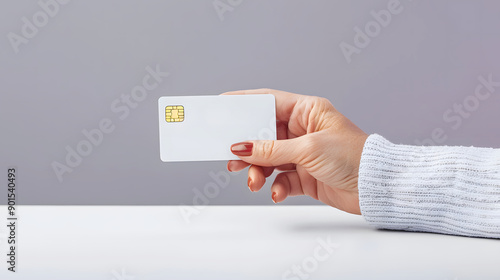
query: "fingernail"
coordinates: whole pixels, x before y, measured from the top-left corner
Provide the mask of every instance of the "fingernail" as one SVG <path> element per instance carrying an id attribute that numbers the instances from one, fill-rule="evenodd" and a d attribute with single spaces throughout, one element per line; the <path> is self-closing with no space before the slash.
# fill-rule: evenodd
<path id="1" fill-rule="evenodd" d="M 272 199 L 274 203 L 277 203 L 276 200 L 277 193 L 275 192 L 273 192 L 272 195 Z"/>
<path id="2" fill-rule="evenodd" d="M 231 152 L 236 155 L 239 156 L 251 156 L 252 154 L 253 143 L 251 142 L 239 142 L 241 143 L 236 143 L 231 146 Z"/>
<path id="3" fill-rule="evenodd" d="M 253 184 L 253 181 L 249 176 L 248 181 L 247 183 L 250 190 L 251 191 L 253 192 L 251 185 Z"/>
<path id="4" fill-rule="evenodd" d="M 226 168 L 227 166 L 227 170 L 230 172 L 232 172 L 232 170 L 230 168 L 230 162 L 228 162 Z"/>

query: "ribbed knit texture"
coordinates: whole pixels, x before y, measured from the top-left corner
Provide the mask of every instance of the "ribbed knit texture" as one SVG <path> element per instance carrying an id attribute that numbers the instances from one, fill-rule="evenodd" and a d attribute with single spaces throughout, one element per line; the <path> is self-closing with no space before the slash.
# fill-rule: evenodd
<path id="1" fill-rule="evenodd" d="M 496 238 L 500 238 L 500 149 L 467 147 L 395 145 L 376 133 L 368 137 L 363 150 L 360 166 L 358 183 L 361 212 L 365 219 L 376 228 L 399 230 L 431 232 L 458 235 Z"/>

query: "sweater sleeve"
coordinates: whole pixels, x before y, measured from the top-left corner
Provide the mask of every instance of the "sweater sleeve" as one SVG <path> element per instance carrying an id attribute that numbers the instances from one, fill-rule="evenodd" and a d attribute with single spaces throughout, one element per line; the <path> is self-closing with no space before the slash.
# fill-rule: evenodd
<path id="1" fill-rule="evenodd" d="M 500 238 L 500 149 L 467 147 L 435 146 L 415 146 L 394 144 L 377 134 L 369 135 L 363 150 L 360 165 L 358 182 L 361 213 L 369 223 L 377 228 L 384 229 L 429 232 L 478 237 Z"/>

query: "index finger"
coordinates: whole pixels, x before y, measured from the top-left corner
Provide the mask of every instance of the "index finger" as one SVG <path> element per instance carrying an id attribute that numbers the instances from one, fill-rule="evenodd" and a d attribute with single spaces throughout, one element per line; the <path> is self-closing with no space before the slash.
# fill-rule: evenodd
<path id="1" fill-rule="evenodd" d="M 297 102 L 301 95 L 283 91 L 268 89 L 254 89 L 252 90 L 243 90 L 227 92 L 220 94 L 223 95 L 236 95 L 259 94 L 271 94 L 275 96 L 276 102 L 276 116 L 277 120 L 282 121 L 288 122 L 295 106 Z"/>

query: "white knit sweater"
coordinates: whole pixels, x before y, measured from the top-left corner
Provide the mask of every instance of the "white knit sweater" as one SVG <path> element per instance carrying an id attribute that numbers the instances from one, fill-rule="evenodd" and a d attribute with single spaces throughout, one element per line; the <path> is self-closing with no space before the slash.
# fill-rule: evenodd
<path id="1" fill-rule="evenodd" d="M 399 230 L 432 232 L 457 235 L 500 238 L 500 149 L 467 147 L 395 145 L 376 133 L 368 137 L 364 147 L 361 159 L 358 185 L 361 211 L 366 220 L 377 228 Z"/>

